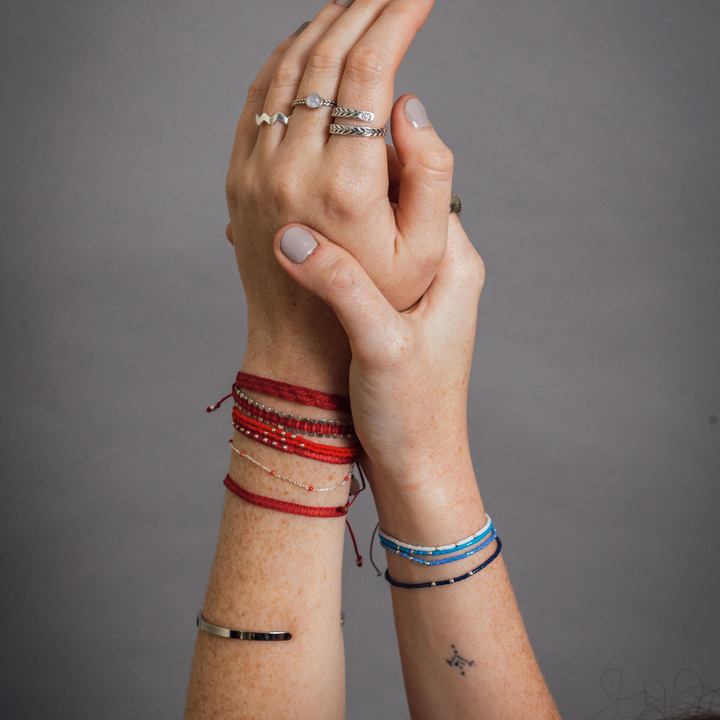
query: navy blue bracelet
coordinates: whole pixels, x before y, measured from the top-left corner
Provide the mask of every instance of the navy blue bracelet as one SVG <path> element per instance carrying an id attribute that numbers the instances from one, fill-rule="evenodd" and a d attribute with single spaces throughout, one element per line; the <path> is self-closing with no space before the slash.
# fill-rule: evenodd
<path id="1" fill-rule="evenodd" d="M 420 557 L 416 557 L 397 548 L 397 546 L 393 547 L 387 544 L 385 540 L 381 537 L 381 546 L 386 550 L 415 563 L 427 566 L 435 566 L 449 563 L 463 559 L 479 552 L 489 546 L 497 536 L 496 530 L 492 527 L 490 537 L 486 539 L 479 545 L 461 554 L 450 557 L 437 560 L 426 560 Z"/>
<path id="2" fill-rule="evenodd" d="M 466 579 L 479 572 L 489 565 L 499 556 L 502 549 L 502 543 L 499 537 L 496 537 L 497 547 L 494 553 L 485 561 L 479 566 L 465 574 L 451 579 L 438 581 L 411 584 L 407 583 L 401 583 L 393 580 L 389 575 L 389 571 L 385 570 L 385 578 L 392 586 L 409 589 L 416 589 L 430 587 L 442 586 L 456 583 Z"/>

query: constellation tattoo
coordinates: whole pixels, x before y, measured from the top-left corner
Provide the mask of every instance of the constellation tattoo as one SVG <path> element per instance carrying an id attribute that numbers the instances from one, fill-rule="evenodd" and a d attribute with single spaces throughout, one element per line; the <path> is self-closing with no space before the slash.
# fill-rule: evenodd
<path id="1" fill-rule="evenodd" d="M 454 654 L 452 658 L 445 661 L 452 667 L 460 669 L 462 675 L 465 676 L 465 668 L 475 666 L 475 661 L 466 659 L 460 656 L 455 646 L 451 644 Z"/>

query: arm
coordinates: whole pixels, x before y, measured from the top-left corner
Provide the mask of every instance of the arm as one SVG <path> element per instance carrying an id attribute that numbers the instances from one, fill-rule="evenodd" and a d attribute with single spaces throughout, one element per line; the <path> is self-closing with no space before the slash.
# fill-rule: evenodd
<path id="1" fill-rule="evenodd" d="M 330 136 L 330 108 L 296 107 L 289 124 L 256 125 L 255 114 L 291 113 L 291 101 L 317 91 L 346 107 L 373 110 L 377 127 L 386 123 L 392 107 L 393 75 L 414 35 L 430 11 L 432 0 L 357 0 L 350 9 L 330 2 L 298 36 L 290 37 L 279 46 L 253 83 L 239 123 L 226 184 L 231 222 L 226 233 L 234 248 L 248 304 L 248 344 L 241 369 L 247 372 L 337 394 L 347 394 L 350 348 L 343 328 L 328 306 L 292 282 L 274 261 L 273 236 L 289 219 L 311 218 L 358 256 L 399 308 L 409 306 L 425 291 L 444 251 L 451 174 L 438 166 L 453 160 L 430 127 L 419 134 L 403 113 L 406 97 L 400 100 L 392 119 L 398 154 L 391 153 L 393 186 L 388 197 L 388 151 L 382 139 Z M 344 528 L 343 519 L 299 517 L 256 506 L 227 493 L 219 541 L 203 611 L 206 620 L 222 627 L 250 631 L 285 630 L 293 634 L 287 643 L 236 641 L 199 632 L 192 668 L 185 717 L 273 717 L 341 718 L 344 714 L 344 669 L 340 614 L 341 563 Z M 341 506 L 348 500 L 347 484 L 326 493 L 311 493 L 270 475 L 233 453 L 229 476 L 249 492 L 300 504 Z M 337 485 L 348 470 L 273 451 L 235 433 L 234 446 L 281 474 L 313 488 Z M 299 415 L 301 407 L 256 395 L 260 402 Z M 426 198 L 439 196 L 443 211 Z M 295 260 L 303 248 L 295 243 Z"/>
<path id="2" fill-rule="evenodd" d="M 474 534 L 485 522 L 484 508 L 473 471 L 467 439 L 466 409 L 468 380 L 474 342 L 477 303 L 484 278 L 483 264 L 453 215 L 447 253 L 430 288 L 411 311 L 399 314 L 389 305 L 357 263 L 339 248 L 315 232 L 320 248 L 300 267 L 287 262 L 279 249 L 276 254 L 287 273 L 334 308 L 349 335 L 353 353 L 350 386 L 355 424 L 367 456 L 362 461 L 369 475 L 382 529 L 390 536 L 418 546 L 446 545 Z M 501 555 L 483 570 L 452 585 L 414 589 L 392 587 L 392 598 L 407 695 L 413 720 L 467 717 L 489 719 L 511 718 L 556 719 L 558 714 L 532 652 Z M 425 567 L 388 552 L 389 576 L 395 581 L 412 585 L 462 576 L 491 558 L 499 548 L 494 539 L 484 549 L 464 559 L 443 566 Z"/>

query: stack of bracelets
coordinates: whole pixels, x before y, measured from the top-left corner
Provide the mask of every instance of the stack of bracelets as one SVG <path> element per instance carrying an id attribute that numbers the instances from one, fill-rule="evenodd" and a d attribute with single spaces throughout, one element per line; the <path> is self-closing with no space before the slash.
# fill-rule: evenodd
<path id="1" fill-rule="evenodd" d="M 414 589 L 450 585 L 466 579 L 476 574 L 492 563 L 500 555 L 502 544 L 490 518 L 486 513 L 486 522 L 484 526 L 471 536 L 447 545 L 433 546 L 418 546 L 403 542 L 378 529 L 378 534 L 381 544 L 384 549 L 412 562 L 425 566 L 438 566 L 465 559 L 483 550 L 495 541 L 496 547 L 492 555 L 477 567 L 459 576 L 449 579 L 432 581 L 420 583 L 402 583 L 394 580 L 390 577 L 388 569 L 385 573 L 385 579 L 392 585 L 399 588 Z"/>
<path id="2" fill-rule="evenodd" d="M 281 475 L 238 448 L 229 440 L 234 453 L 269 474 L 309 492 L 329 492 L 350 483 L 361 448 L 357 442 L 349 447 L 321 443 L 308 438 L 353 439 L 355 435 L 352 419 L 344 421 L 307 417 L 277 410 L 264 405 L 248 395 L 248 391 L 324 410 L 350 413 L 349 398 L 343 397 L 239 372 L 230 394 L 208 408 L 207 413 L 217 410 L 226 399 L 233 398 L 232 423 L 236 430 L 251 440 L 279 451 L 330 464 L 347 465 L 349 469 L 341 482 L 329 487 L 315 487 Z M 458 561 L 476 554 L 496 541 L 496 547 L 492 555 L 476 568 L 458 577 L 421 583 L 403 583 L 393 580 L 386 569 L 385 579 L 395 587 L 413 589 L 450 585 L 468 578 L 490 565 L 500 555 L 502 544 L 487 514 L 485 526 L 471 536 L 451 544 L 439 546 L 415 546 L 396 539 L 379 529 L 378 534 L 383 548 L 412 562 L 427 566 L 438 566 Z M 248 503 L 285 513 L 322 518 L 344 517 L 359 493 L 366 488 L 361 467 L 357 465 L 363 484 L 343 506 L 321 507 L 298 504 L 256 494 L 248 491 L 227 475 L 223 483 L 227 489 Z M 259 632 L 233 630 L 210 624 L 198 612 L 197 625 L 204 631 L 224 637 L 244 640 L 283 641 L 291 639 L 292 634 L 282 631 Z M 358 566 L 363 565 L 352 530 L 346 521 L 355 548 Z"/>

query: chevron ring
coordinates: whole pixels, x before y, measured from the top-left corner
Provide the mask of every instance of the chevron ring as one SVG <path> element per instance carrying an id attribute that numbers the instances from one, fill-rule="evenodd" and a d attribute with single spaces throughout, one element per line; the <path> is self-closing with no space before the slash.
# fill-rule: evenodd
<path id="1" fill-rule="evenodd" d="M 282 113 L 278 112 L 271 116 L 266 113 L 259 115 L 256 114 L 255 119 L 256 125 L 259 126 L 263 123 L 268 123 L 266 124 L 272 125 L 277 122 L 281 122 L 287 125 L 290 117 L 286 116 Z"/>
<path id="2" fill-rule="evenodd" d="M 331 134 L 350 136 L 373 137 L 385 137 L 387 132 L 387 127 L 378 128 L 359 126 L 352 126 L 337 124 L 330 124 L 329 129 Z"/>

